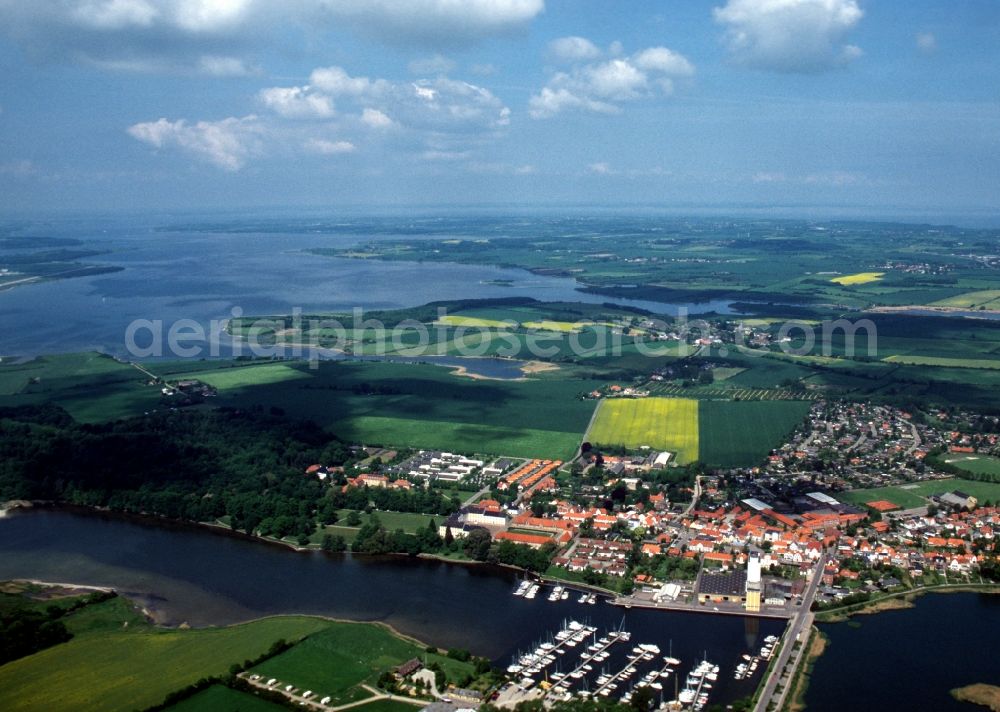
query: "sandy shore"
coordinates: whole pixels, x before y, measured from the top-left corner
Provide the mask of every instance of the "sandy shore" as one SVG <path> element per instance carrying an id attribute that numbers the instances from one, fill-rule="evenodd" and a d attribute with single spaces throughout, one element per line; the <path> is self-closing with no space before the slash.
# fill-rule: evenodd
<path id="1" fill-rule="evenodd" d="M 979 705 L 986 707 L 995 712 L 1000 712 L 1000 688 L 994 685 L 979 683 L 951 690 L 951 695 L 957 700 Z"/>

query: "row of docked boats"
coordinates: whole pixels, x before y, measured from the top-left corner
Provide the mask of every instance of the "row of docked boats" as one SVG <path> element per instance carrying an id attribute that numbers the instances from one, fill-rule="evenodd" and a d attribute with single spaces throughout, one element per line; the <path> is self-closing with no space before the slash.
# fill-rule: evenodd
<path id="1" fill-rule="evenodd" d="M 540 585 L 537 584 L 525 578 L 514 591 L 513 596 L 522 597 L 526 599 L 534 599 L 537 595 L 540 589 Z"/>
<path id="2" fill-rule="evenodd" d="M 528 578 L 520 582 L 513 592 L 513 596 L 520 597 L 530 600 L 535 598 L 541 589 L 541 585 L 532 581 Z M 569 600 L 570 595 L 570 589 L 561 585 L 555 585 L 547 597 L 547 601 L 554 602 Z M 595 594 L 583 592 L 578 599 L 578 603 L 594 605 L 597 601 L 597 598 Z"/>
<path id="3" fill-rule="evenodd" d="M 704 659 L 687 676 L 684 689 L 679 692 L 676 702 L 681 706 L 699 712 L 704 709 L 708 702 L 710 693 L 718 677 L 720 667 Z"/>
<path id="4" fill-rule="evenodd" d="M 743 654 L 743 661 L 738 664 L 733 675 L 734 679 L 739 681 L 751 677 L 756 671 L 762 661 L 768 661 L 773 657 L 779 638 L 773 635 L 765 637 L 765 643 L 760 650 L 758 655 L 752 656 L 748 654 Z"/>

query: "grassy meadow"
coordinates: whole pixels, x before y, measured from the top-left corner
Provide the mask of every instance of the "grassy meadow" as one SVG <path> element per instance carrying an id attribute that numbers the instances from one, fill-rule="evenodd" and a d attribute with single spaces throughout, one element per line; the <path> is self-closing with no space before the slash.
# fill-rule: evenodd
<path id="1" fill-rule="evenodd" d="M 169 708 L 170 712 L 279 712 L 288 708 L 267 701 L 253 695 L 238 691 L 218 684 L 201 691 Z"/>
<path id="2" fill-rule="evenodd" d="M 423 648 L 410 641 L 396 636 L 385 628 L 373 623 L 339 623 L 309 637 L 289 650 L 257 666 L 253 671 L 266 679 L 275 678 L 283 684 L 292 684 L 298 688 L 311 690 L 319 697 L 331 696 L 333 705 L 343 704 L 370 697 L 369 693 L 359 686 L 363 683 L 374 685 L 381 673 L 411 658 L 427 656 L 428 663 L 439 662 L 452 679 L 473 671 L 473 666 L 439 655 L 425 653 Z"/>
<path id="3" fill-rule="evenodd" d="M 172 630 L 156 629 L 144 623 L 123 599 L 118 598 L 87 607 L 65 619 L 67 626 L 75 636 L 72 640 L 0 666 L 0 710 L 65 710 L 76 709 L 118 711 L 141 709 L 161 702 L 168 693 L 190 685 L 202 677 L 226 674 L 231 665 L 262 654 L 278 639 L 295 640 L 330 627 L 330 623 L 317 618 L 297 617 L 278 617 L 230 627 L 192 630 Z"/>

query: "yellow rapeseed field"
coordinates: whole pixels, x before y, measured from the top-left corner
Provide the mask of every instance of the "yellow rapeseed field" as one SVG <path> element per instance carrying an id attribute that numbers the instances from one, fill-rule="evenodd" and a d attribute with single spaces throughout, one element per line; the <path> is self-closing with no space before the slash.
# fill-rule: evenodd
<path id="1" fill-rule="evenodd" d="M 601 402 L 597 415 L 586 438 L 592 443 L 606 445 L 620 445 L 631 448 L 646 446 L 675 453 L 676 462 L 683 464 L 695 461 L 699 458 L 699 404 L 697 400 L 676 398 L 643 398 L 639 399 L 609 399 Z"/>
<path id="2" fill-rule="evenodd" d="M 844 286 L 849 286 L 870 283 L 881 279 L 885 273 L 881 272 L 862 272 L 849 275 L 844 275 L 830 279 L 830 281 Z"/>

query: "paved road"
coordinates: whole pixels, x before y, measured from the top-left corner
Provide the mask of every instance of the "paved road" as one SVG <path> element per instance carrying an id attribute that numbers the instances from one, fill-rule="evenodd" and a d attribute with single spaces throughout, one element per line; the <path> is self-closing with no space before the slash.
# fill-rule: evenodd
<path id="1" fill-rule="evenodd" d="M 692 511 L 693 511 L 697 504 L 701 494 L 701 476 L 696 476 L 694 491 L 690 503 L 684 511 L 682 516 L 686 516 Z"/>
<path id="2" fill-rule="evenodd" d="M 766 712 L 773 699 L 777 703 L 775 708 L 780 709 L 787 692 L 788 684 L 784 686 L 780 694 L 775 697 L 775 690 L 791 657 L 797 640 L 802 637 L 802 645 L 789 674 L 789 680 L 805 650 L 805 637 L 801 634 L 808 631 L 813 619 L 810 608 L 820 584 L 827 557 L 825 552 L 817 562 L 812 579 L 803 596 L 799 611 L 791 621 L 787 630 L 777 659 L 764 686 L 755 708 L 755 712 Z"/>

